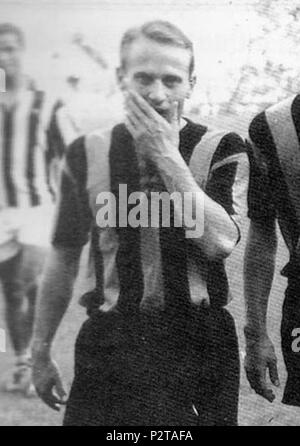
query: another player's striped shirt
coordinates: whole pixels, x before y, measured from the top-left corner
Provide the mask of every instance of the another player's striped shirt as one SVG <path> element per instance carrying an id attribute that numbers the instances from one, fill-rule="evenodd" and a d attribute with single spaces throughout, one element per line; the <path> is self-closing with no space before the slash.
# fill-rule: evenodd
<path id="1" fill-rule="evenodd" d="M 294 264 L 293 260 L 299 259 L 300 213 L 300 94 L 271 107 L 254 118 L 249 128 L 249 133 L 253 148 L 253 155 L 251 159 L 251 170 L 249 190 L 249 216 L 253 221 L 260 222 L 264 225 L 274 224 L 274 221 L 277 217 L 281 231 L 290 253 L 290 266 Z M 282 273 L 287 274 L 289 270 L 287 266 Z"/>
<path id="2" fill-rule="evenodd" d="M 18 94 L 17 101 L 12 107 L 7 107 L 0 100 L 0 208 L 15 207 L 25 208 L 32 207 L 48 203 L 51 199 L 49 187 L 49 178 L 48 163 L 50 158 L 46 142 L 46 128 L 49 117 L 49 108 L 44 93 L 30 87 L 24 86 Z"/>
<path id="3" fill-rule="evenodd" d="M 141 300 L 141 307 L 147 311 L 153 311 L 175 306 L 179 312 L 190 302 L 196 305 L 207 299 L 219 307 L 227 304 L 229 293 L 228 284 L 223 260 L 209 260 L 192 240 L 186 238 L 184 228 L 173 227 L 147 228 L 97 228 L 95 220 L 96 202 L 95 198 L 100 191 L 111 191 L 118 198 L 118 189 L 120 184 L 127 184 L 129 193 L 139 191 L 142 183 L 132 138 L 123 124 L 115 127 L 109 135 L 109 140 L 106 146 L 98 145 L 97 135 L 79 138 L 69 148 L 66 155 L 66 164 L 62 177 L 59 206 L 53 240 L 54 245 L 60 247 L 82 247 L 87 241 L 92 227 L 94 248 L 96 253 L 96 266 L 97 286 L 102 311 L 109 311 L 117 305 L 133 305 Z M 205 187 L 206 193 L 226 210 L 239 228 L 240 218 L 246 209 L 246 202 L 248 182 L 248 159 L 244 142 L 237 134 L 225 132 L 216 145 L 210 162 L 208 180 Z M 201 141 L 205 141 L 209 131 L 206 127 L 188 121 L 180 133 L 180 152 L 186 163 L 189 164 L 196 146 L 201 148 Z"/>

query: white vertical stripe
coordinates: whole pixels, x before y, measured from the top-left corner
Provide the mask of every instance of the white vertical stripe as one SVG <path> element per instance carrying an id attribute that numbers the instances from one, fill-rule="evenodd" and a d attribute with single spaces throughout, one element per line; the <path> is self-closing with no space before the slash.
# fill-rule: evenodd
<path id="1" fill-rule="evenodd" d="M 37 131 L 37 144 L 34 148 L 34 172 L 35 176 L 33 180 L 33 185 L 41 201 L 41 204 L 46 204 L 51 203 L 52 199 L 47 179 L 46 168 L 46 159 L 45 159 L 47 147 L 46 131 L 49 125 L 50 121 L 51 111 L 52 113 L 53 102 L 48 100 L 48 98 L 45 94 L 39 111 L 39 121 Z"/>
<path id="2" fill-rule="evenodd" d="M 3 161 L 4 151 L 3 145 L 4 141 L 3 142 L 4 126 L 4 116 L 3 111 L 1 105 L 0 106 L 0 209 L 7 206 L 7 197 L 4 179 L 4 165 Z"/>
<path id="3" fill-rule="evenodd" d="M 34 152 L 34 158 L 33 156 L 34 166 L 34 175 L 33 184 L 34 188 L 38 195 L 41 201 L 41 204 L 47 204 L 51 202 L 51 195 L 48 188 L 46 171 L 45 156 L 45 152 L 40 143 L 33 148 Z"/>
<path id="4" fill-rule="evenodd" d="M 209 295 L 208 293 L 206 280 L 207 276 L 207 259 L 203 262 L 196 262 L 193 257 L 193 253 L 188 250 L 187 255 L 187 269 L 189 288 L 191 302 L 198 305 L 205 300 L 208 304 L 210 301 Z"/>
<path id="5" fill-rule="evenodd" d="M 247 198 L 249 178 L 249 162 L 248 157 L 246 153 L 242 153 L 238 155 L 237 167 L 235 177 L 232 188 L 232 204 L 234 211 L 234 215 L 230 216 L 235 220 L 240 228 L 243 223 L 243 219 L 245 219 L 247 215 Z"/>
<path id="6" fill-rule="evenodd" d="M 90 206 L 94 213 L 96 219 L 97 208 L 96 203 L 97 195 L 101 192 L 105 192 L 110 191 L 110 179 L 109 156 L 111 129 L 103 132 L 96 132 L 87 136 L 85 140 L 85 145 L 87 157 L 87 187 L 89 194 Z M 105 312 L 116 306 L 120 293 L 119 276 L 116 261 L 117 254 L 119 247 L 119 240 L 115 228 L 106 228 L 99 233 L 99 248 L 102 256 L 103 264 L 103 282 L 104 304 L 99 308 Z"/>
<path id="7" fill-rule="evenodd" d="M 202 138 L 199 144 L 195 148 L 193 152 L 190 160 L 189 167 L 197 183 L 201 188 L 205 189 L 210 170 L 211 161 L 216 150 L 224 136 L 228 135 L 228 131 L 220 130 L 215 131 L 209 130 Z"/>
<path id="8" fill-rule="evenodd" d="M 142 227 L 140 230 L 141 238 L 141 259 L 143 275 L 144 287 L 143 298 L 142 296 L 141 307 L 142 311 L 149 311 L 159 309 L 163 309 L 164 305 L 164 286 L 162 272 L 162 264 L 160 244 L 160 229 L 158 228 L 147 227 L 147 228 Z"/>
<path id="9" fill-rule="evenodd" d="M 34 98 L 33 92 L 29 91 L 23 91 L 18 98 L 18 104 L 15 111 L 13 126 L 13 139 L 11 147 L 12 153 L 12 167 L 11 172 L 13 183 L 15 187 L 18 207 L 23 208 L 30 207 L 30 197 L 26 172 L 28 149 L 27 151 L 29 133 L 29 125 L 30 113 Z"/>
<path id="10" fill-rule="evenodd" d="M 119 278 L 116 259 L 118 251 L 119 246 L 119 242 L 117 234 L 115 228 L 107 228 L 100 232 L 100 236 L 99 245 L 102 256 L 103 262 L 103 287 L 105 303 L 99 308 L 105 312 L 110 310 L 117 305 L 118 300 L 120 292 Z"/>

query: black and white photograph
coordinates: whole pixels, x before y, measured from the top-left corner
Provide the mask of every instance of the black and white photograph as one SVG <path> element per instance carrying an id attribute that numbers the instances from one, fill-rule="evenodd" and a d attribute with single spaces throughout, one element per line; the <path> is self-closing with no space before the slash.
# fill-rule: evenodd
<path id="1" fill-rule="evenodd" d="M 94 426 L 105 429 L 104 441 L 118 441 L 197 440 L 198 428 L 226 426 L 300 426 L 300 56 L 300 4 L 294 0 L 1 0 L 0 9 L 0 426 Z"/>

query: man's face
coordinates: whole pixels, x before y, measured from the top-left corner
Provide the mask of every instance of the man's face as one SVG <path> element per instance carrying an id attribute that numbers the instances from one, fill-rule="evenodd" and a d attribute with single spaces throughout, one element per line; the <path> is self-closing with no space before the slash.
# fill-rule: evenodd
<path id="1" fill-rule="evenodd" d="M 121 87 L 124 91 L 131 89 L 138 93 L 161 115 L 169 120 L 174 101 L 178 103 L 179 114 L 181 114 L 185 99 L 189 97 L 193 87 L 194 81 L 191 77 L 190 72 L 191 52 L 187 50 L 169 45 L 163 45 L 143 37 L 141 37 L 132 43 L 127 52 L 126 56 L 126 65 L 124 69 L 119 70 L 119 79 Z"/>
<path id="2" fill-rule="evenodd" d="M 0 68 L 4 70 L 6 74 L 7 78 L 13 78 L 19 73 L 21 65 L 22 47 L 16 35 L 12 33 L 6 33 L 4 34 L 0 34 Z"/>

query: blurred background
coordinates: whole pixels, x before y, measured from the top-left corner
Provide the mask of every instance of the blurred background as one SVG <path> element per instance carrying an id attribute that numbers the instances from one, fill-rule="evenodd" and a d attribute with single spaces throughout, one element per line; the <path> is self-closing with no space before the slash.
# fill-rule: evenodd
<path id="1" fill-rule="evenodd" d="M 249 117 L 267 105 L 275 102 L 299 90 L 300 82 L 299 72 L 300 66 L 298 54 L 300 9 L 299 3 L 294 0 L 247 0 L 219 0 L 211 2 L 203 0 L 132 0 L 117 0 L 113 1 L 89 0 L 72 2 L 67 0 L 0 0 L 1 21 L 13 21 L 25 31 L 27 42 L 26 63 L 28 72 L 38 84 L 57 97 L 80 96 L 81 108 L 85 109 L 94 100 L 104 120 L 111 113 L 117 113 L 118 94 L 115 82 L 114 70 L 118 63 L 118 49 L 121 36 L 126 29 L 147 20 L 159 18 L 172 21 L 185 31 L 195 44 L 196 68 L 198 82 L 194 95 L 187 108 L 187 112 L 203 118 L 227 120 L 232 117 L 243 130 Z"/>
<path id="2" fill-rule="evenodd" d="M 121 100 L 115 81 L 115 69 L 118 63 L 119 43 L 123 33 L 127 28 L 151 19 L 165 19 L 177 24 L 194 42 L 198 82 L 191 100 L 187 105 L 186 113 L 195 120 L 236 130 L 245 135 L 251 118 L 265 107 L 300 91 L 300 9 L 299 2 L 292 0 L 261 0 L 257 1 L 227 0 L 206 1 L 202 0 L 83 0 L 74 1 L 64 0 L 0 0 L 0 22 L 13 22 L 22 28 L 26 36 L 26 71 L 40 88 L 44 89 L 56 99 L 63 100 L 79 127 L 86 132 L 98 127 L 105 127 L 119 118 L 121 110 Z M 278 392 L 276 402 L 271 405 L 252 393 L 242 372 L 240 407 L 240 425 L 300 425 L 300 409 L 284 407 L 280 402 L 282 388 Z M 22 400 L 16 396 L 8 396 L 0 393 L 0 425 L 60 425 L 62 415 L 54 413 L 38 400 Z M 80 288 L 80 278 L 75 291 L 76 296 L 57 337 L 55 355 L 62 369 L 67 385 L 72 381 L 73 347 L 76 334 L 85 316 L 84 310 L 77 305 Z M 281 380 L 285 380 L 285 372 L 280 352 L 279 326 L 285 279 L 280 276 L 279 271 L 285 263 L 287 254 L 281 239 L 270 305 L 269 322 L 270 331 L 278 352 Z M 245 238 L 227 264 L 233 292 L 235 298 L 230 308 L 237 322 L 241 346 L 241 359 L 243 355 L 243 307 L 242 260 Z M 12 360 L 9 344 L 7 353 L 0 353 L 0 377 L 10 368 Z M 3 303 L 0 295 L 0 327 L 3 327 Z"/>

